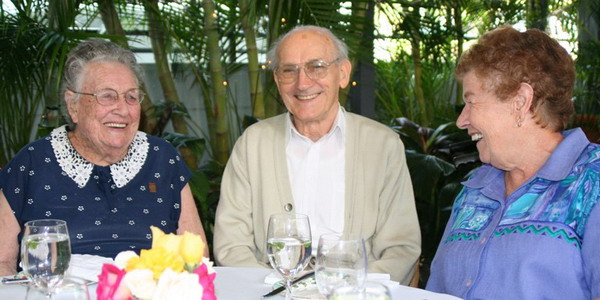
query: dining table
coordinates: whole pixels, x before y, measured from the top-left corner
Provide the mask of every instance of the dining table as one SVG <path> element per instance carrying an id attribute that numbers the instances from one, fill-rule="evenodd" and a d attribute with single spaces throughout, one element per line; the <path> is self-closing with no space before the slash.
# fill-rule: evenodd
<path id="1" fill-rule="evenodd" d="M 265 279 L 272 271 L 271 269 L 261 268 L 227 267 L 214 267 L 217 274 L 215 281 L 215 288 L 217 300 L 244 300 L 261 299 L 261 296 L 267 293 L 273 289 L 272 284 L 265 283 Z M 388 286 L 393 300 L 456 300 L 461 299 L 451 295 L 435 293 L 421 289 L 409 287 L 398 284 L 393 286 Z M 21 300 L 26 298 L 27 288 L 26 284 L 0 284 L 0 299 Z M 88 288 L 90 295 L 90 300 L 96 300 L 96 283 L 91 283 Z M 273 300 L 278 300 L 285 299 L 284 292 L 264 299 Z"/>

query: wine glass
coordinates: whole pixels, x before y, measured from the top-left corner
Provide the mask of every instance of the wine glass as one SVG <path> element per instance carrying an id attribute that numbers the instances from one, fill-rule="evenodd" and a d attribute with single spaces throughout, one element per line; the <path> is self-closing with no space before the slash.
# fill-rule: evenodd
<path id="1" fill-rule="evenodd" d="M 291 299 L 291 283 L 294 277 L 305 268 L 308 263 L 312 248 L 311 237 L 311 231 L 308 216 L 299 214 L 291 214 L 285 213 L 271 215 L 269 220 L 267 236 L 267 252 L 271 266 L 284 278 L 286 290 L 286 299 Z"/>
<path id="2" fill-rule="evenodd" d="M 344 286 L 350 286 L 358 290 L 362 290 L 367 274 L 367 257 L 365 247 L 364 239 L 356 236 L 346 235 L 324 234 L 319 237 L 315 269 L 316 280 L 320 293 L 326 297 L 330 296 L 334 289 Z"/>
<path id="3" fill-rule="evenodd" d="M 21 261 L 23 270 L 30 280 L 34 287 L 46 294 L 47 299 L 51 299 L 52 292 L 61 283 L 68 268 L 71 255 L 71 247 L 66 222 L 62 220 L 50 219 L 43 219 L 39 220 L 33 220 L 25 223 L 25 227 L 21 245 Z"/>
<path id="4" fill-rule="evenodd" d="M 337 288 L 333 291 L 331 296 L 330 296 L 329 300 L 392 300 L 391 295 L 389 289 L 384 285 L 380 283 L 374 282 L 366 282 L 362 290 L 355 287 L 349 286 L 345 286 Z"/>

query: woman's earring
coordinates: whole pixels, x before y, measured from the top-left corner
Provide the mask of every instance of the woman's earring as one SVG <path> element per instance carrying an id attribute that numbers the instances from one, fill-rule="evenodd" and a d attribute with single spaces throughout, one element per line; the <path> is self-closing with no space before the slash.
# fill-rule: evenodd
<path id="1" fill-rule="evenodd" d="M 521 127 L 522 126 L 522 122 L 521 118 L 518 118 L 517 121 L 517 127 Z"/>

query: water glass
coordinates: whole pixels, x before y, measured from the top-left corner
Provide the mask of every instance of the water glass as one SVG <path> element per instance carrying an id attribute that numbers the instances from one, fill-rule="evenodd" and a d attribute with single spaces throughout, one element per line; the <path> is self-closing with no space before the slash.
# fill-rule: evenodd
<path id="1" fill-rule="evenodd" d="M 308 216 L 299 214 L 275 214 L 270 217 L 268 225 L 267 240 L 267 252 L 271 266 L 283 277 L 286 289 L 286 299 L 291 299 L 291 282 L 295 276 L 305 268 L 309 261 L 312 247 L 310 225 Z"/>
<path id="2" fill-rule="evenodd" d="M 319 239 L 315 268 L 316 280 L 320 293 L 328 298 L 337 287 L 349 286 L 359 290 L 363 288 L 367 273 L 367 258 L 364 239 L 356 236 L 329 234 L 323 234 Z"/>
<path id="3" fill-rule="evenodd" d="M 55 300 L 90 300 L 90 296 L 89 292 L 88 287 L 85 281 L 77 278 L 65 278 L 60 284 L 53 289 L 50 299 Z M 27 292 L 26 300 L 45 300 L 49 298 L 44 290 L 40 289 L 33 285 L 29 285 Z"/>
<path id="4" fill-rule="evenodd" d="M 50 219 L 42 219 L 26 222 L 21 244 L 21 262 L 24 273 L 28 276 L 36 290 L 46 294 L 49 300 L 54 289 L 61 283 L 68 268 L 71 255 L 71 249 L 69 236 L 66 222 L 62 220 Z"/>
<path id="5" fill-rule="evenodd" d="M 350 286 L 345 286 L 337 288 L 333 291 L 331 295 L 328 299 L 331 300 L 391 300 L 391 295 L 389 289 L 384 285 L 380 283 L 372 282 L 368 282 L 364 284 L 364 288 L 360 289 Z"/>

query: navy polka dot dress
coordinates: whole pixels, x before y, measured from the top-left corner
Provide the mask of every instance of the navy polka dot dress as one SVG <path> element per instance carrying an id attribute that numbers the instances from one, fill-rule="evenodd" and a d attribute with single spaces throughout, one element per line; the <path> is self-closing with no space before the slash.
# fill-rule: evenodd
<path id="1" fill-rule="evenodd" d="M 68 140 L 65 126 L 53 130 L 48 137 L 36 141 L 23 148 L 0 172 L 0 186 L 20 225 L 30 220 L 50 218 L 66 220 L 72 244 L 72 253 L 113 257 L 121 251 L 146 249 L 151 247 L 151 225 L 157 226 L 168 234 L 177 230 L 181 204 L 180 193 L 189 180 L 191 173 L 173 146 L 161 139 L 138 132 L 135 137 L 125 158 L 117 163 L 104 167 L 91 164 L 78 154 Z"/>

